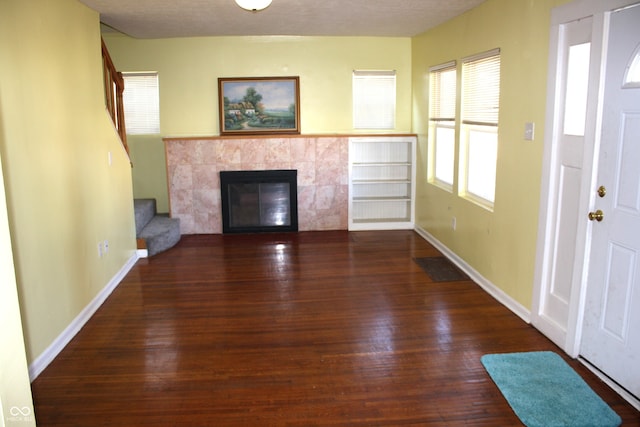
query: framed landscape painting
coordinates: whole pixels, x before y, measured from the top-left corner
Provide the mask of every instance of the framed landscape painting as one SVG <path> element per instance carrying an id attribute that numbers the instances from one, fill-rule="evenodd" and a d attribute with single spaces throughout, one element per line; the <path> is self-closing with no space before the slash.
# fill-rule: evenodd
<path id="1" fill-rule="evenodd" d="M 299 115 L 299 77 L 222 78 L 218 78 L 218 88 L 220 119 L 220 135 L 249 134 L 300 134 Z"/>

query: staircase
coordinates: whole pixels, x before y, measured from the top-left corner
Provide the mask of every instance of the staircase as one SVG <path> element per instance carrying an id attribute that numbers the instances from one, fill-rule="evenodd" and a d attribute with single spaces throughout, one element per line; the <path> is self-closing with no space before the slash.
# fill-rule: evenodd
<path id="1" fill-rule="evenodd" d="M 140 243 L 142 240 L 148 252 L 148 256 L 153 256 L 170 248 L 177 244 L 181 237 L 180 228 L 180 223 L 178 218 L 170 218 L 165 215 L 159 215 L 157 211 L 155 199 L 134 199 L 134 204 L 136 231 L 136 237 Z"/>

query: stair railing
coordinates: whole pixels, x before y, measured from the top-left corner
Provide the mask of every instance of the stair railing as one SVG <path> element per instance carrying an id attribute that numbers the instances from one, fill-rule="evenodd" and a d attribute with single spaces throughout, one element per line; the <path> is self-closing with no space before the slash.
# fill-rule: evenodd
<path id="1" fill-rule="evenodd" d="M 127 143 L 123 101 L 124 81 L 122 74 L 117 71 L 112 61 L 105 43 L 102 39 L 102 55 L 105 97 L 106 106 L 112 119 L 124 147 L 125 151 L 129 154 L 129 149 Z"/>

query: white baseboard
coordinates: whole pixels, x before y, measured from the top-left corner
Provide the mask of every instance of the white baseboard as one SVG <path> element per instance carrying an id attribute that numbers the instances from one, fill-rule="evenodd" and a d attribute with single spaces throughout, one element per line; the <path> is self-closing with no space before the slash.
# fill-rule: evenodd
<path id="1" fill-rule="evenodd" d="M 453 263 L 470 277 L 476 283 L 499 302 L 527 323 L 531 323 L 531 312 L 522 305 L 484 277 L 427 231 L 417 226 L 414 230 L 422 237 L 435 247 Z"/>
<path id="2" fill-rule="evenodd" d="M 135 264 L 138 259 L 138 254 L 134 253 L 118 272 L 96 296 L 78 315 L 52 343 L 49 347 L 32 362 L 29 366 L 29 373 L 30 381 L 33 382 L 55 358 L 74 337 L 104 302 Z"/>

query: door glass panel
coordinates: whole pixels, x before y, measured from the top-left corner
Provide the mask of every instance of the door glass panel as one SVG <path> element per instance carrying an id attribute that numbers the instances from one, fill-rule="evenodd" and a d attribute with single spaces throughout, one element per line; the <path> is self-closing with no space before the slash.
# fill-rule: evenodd
<path id="1" fill-rule="evenodd" d="M 640 44 L 636 49 L 636 50 L 628 66 L 625 74 L 625 78 L 623 88 L 633 87 L 640 87 Z"/>
<path id="2" fill-rule="evenodd" d="M 584 136 L 586 116 L 588 85 L 589 74 L 590 48 L 591 43 L 584 43 L 570 46 L 569 51 L 566 84 L 566 93 L 564 115 L 564 135 Z"/>

